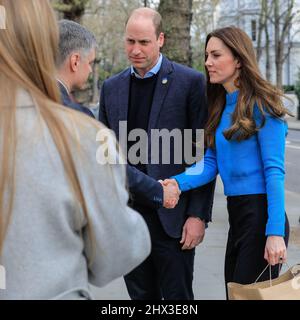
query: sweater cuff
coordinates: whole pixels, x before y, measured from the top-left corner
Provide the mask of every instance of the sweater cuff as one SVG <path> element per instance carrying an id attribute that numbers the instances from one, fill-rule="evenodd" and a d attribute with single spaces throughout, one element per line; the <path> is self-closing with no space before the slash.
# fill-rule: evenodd
<path id="1" fill-rule="evenodd" d="M 176 176 L 172 176 L 171 178 L 170 176 L 170 179 L 174 179 L 177 183 L 180 191 L 183 192 L 187 190 L 184 190 L 184 189 L 181 182 L 180 183 L 180 179 Z"/>
<path id="2" fill-rule="evenodd" d="M 266 228 L 266 236 L 280 236 L 284 237 L 285 235 L 285 225 L 281 223 L 267 223 Z"/>

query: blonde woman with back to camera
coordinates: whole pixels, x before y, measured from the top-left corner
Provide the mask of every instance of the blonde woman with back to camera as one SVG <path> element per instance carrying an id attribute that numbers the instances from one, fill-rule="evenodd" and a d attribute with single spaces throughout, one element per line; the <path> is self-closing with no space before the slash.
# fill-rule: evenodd
<path id="1" fill-rule="evenodd" d="M 0 30 L 0 126 L 1 130 L 0 155 L 0 244 L 1 252 L 0 261 L 6 270 L 6 290 L 0 290 L 0 299 L 93 299 L 88 283 L 98 286 L 105 285 L 112 280 L 129 272 L 146 258 L 150 251 L 150 240 L 147 228 L 141 216 L 127 206 L 128 195 L 125 186 L 125 169 L 122 165 L 96 164 L 96 150 L 102 147 L 96 144 L 96 134 L 104 126 L 78 112 L 59 105 L 60 98 L 55 77 L 55 59 L 58 43 L 58 32 L 55 17 L 48 0 L 0 0 L 0 5 L 6 8 L 6 30 Z M 116 154 L 115 143 L 107 146 L 112 154 Z"/>

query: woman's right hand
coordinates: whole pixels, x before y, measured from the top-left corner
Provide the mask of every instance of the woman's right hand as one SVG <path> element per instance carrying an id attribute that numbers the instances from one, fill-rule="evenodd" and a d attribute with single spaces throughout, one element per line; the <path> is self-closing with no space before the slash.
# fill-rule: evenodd
<path id="1" fill-rule="evenodd" d="M 179 197 L 181 192 L 175 179 L 165 179 L 164 181 L 160 180 L 159 181 L 162 185 L 164 193 L 164 202 L 163 206 L 166 208 L 170 209 L 174 208 L 177 204 L 179 200 Z"/>
<path id="2" fill-rule="evenodd" d="M 265 247 L 265 251 L 264 256 L 265 260 L 267 260 L 269 264 L 273 266 L 279 263 L 286 263 L 287 259 L 287 252 L 286 247 L 283 236 L 268 236 L 267 239 Z"/>

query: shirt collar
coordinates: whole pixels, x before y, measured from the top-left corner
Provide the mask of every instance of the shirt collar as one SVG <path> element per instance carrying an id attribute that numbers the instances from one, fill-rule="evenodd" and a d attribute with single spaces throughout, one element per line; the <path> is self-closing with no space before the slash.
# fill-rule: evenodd
<path id="1" fill-rule="evenodd" d="M 61 81 L 61 80 L 57 78 L 57 81 L 63 86 L 69 96 L 70 94 L 70 93 L 67 86 L 65 86 L 67 85 L 62 82 L 64 81 Z"/>
<path id="2" fill-rule="evenodd" d="M 136 78 L 143 79 L 149 78 L 157 74 L 159 71 L 161 67 L 162 61 L 162 55 L 161 52 L 158 61 L 154 67 L 146 73 L 144 77 L 142 78 L 136 71 L 132 65 L 131 68 L 131 72 L 132 76 L 134 74 Z"/>

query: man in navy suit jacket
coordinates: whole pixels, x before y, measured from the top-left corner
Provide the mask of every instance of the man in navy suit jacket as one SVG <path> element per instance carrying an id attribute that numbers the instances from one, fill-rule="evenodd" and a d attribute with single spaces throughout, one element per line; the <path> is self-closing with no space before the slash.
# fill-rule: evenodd
<path id="1" fill-rule="evenodd" d="M 70 94 L 64 84 L 59 80 L 58 81 L 61 97 L 61 101 L 63 105 L 71 108 L 78 111 L 82 112 L 91 117 L 94 117 L 94 115 L 91 110 L 90 110 L 86 107 L 72 100 Z"/>
<path id="2" fill-rule="evenodd" d="M 61 94 L 62 103 L 66 106 L 84 113 L 92 117 L 94 117 L 93 113 L 86 107 L 72 100 L 71 95 L 72 90 L 82 89 L 86 84 L 88 77 L 92 71 L 92 65 L 95 59 L 95 55 L 96 41 L 94 35 L 84 27 L 74 21 L 62 20 L 59 23 L 59 31 L 60 35 L 59 40 L 59 52 L 57 61 L 58 77 L 58 81 Z"/>
<path id="3" fill-rule="evenodd" d="M 204 127 L 207 116 L 207 108 L 205 94 L 205 80 L 202 74 L 194 70 L 170 61 L 159 53 L 164 41 L 164 35 L 161 31 L 161 16 L 154 10 L 147 8 L 139 8 L 132 13 L 126 25 L 126 42 L 125 46 L 128 58 L 133 63 L 131 67 L 105 81 L 101 90 L 99 119 L 110 128 L 119 136 L 119 121 L 127 121 L 127 129 L 129 134 L 134 129 L 144 129 L 150 138 L 152 129 L 178 129 L 182 131 L 188 129 L 196 130 Z M 194 299 L 192 287 L 195 247 L 202 241 L 205 230 L 205 224 L 211 220 L 211 213 L 214 187 L 214 183 L 181 195 L 178 205 L 173 209 L 163 208 L 164 198 L 167 190 L 157 181 L 176 174 L 185 170 L 186 163 L 177 164 L 174 160 L 174 144 L 170 143 L 170 150 L 162 150 L 161 145 L 159 152 L 170 152 L 170 164 L 156 163 L 151 163 L 151 153 L 152 147 L 151 139 L 148 143 L 148 150 L 140 151 L 148 153 L 148 163 L 130 163 L 127 171 L 131 206 L 142 214 L 148 225 L 152 241 L 152 252 L 148 259 L 124 277 L 130 297 L 137 300 L 148 299 L 185 299 L 190 300 Z M 130 140 L 127 145 L 129 150 L 132 143 Z"/>

